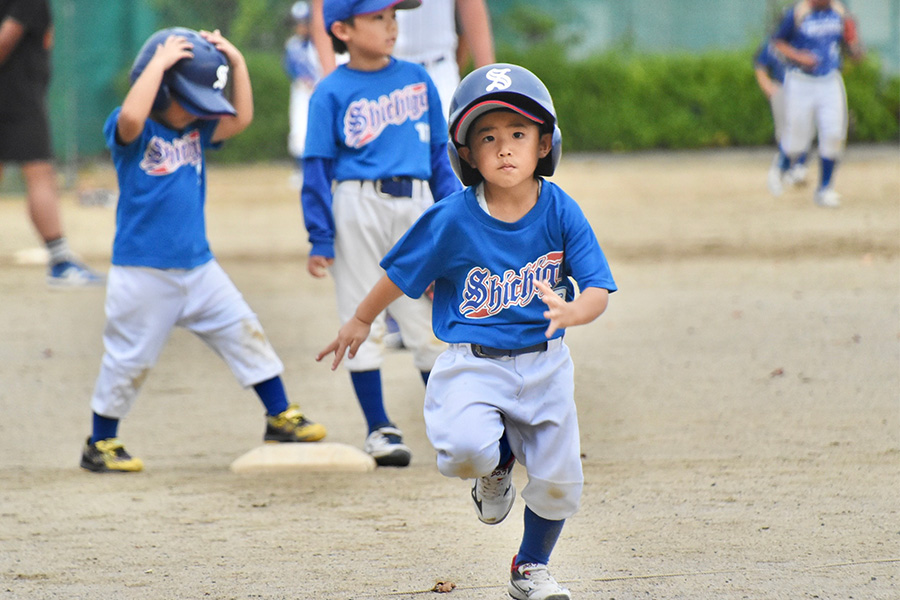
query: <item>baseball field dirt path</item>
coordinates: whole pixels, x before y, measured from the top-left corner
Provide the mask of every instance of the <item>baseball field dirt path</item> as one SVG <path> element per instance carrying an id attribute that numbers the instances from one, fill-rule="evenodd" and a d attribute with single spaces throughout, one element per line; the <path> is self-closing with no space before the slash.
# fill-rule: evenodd
<path id="1" fill-rule="evenodd" d="M 580 600 L 897 599 L 900 595 L 900 153 L 896 147 L 851 147 L 835 178 L 845 202 L 838 210 L 816 208 L 809 186 L 772 199 L 764 186 L 771 150 L 564 157 L 555 181 L 580 202 L 594 226 L 620 288 L 600 320 L 566 334 L 574 357 L 586 482 L 581 511 L 567 522 L 550 569 Z M 425 599 L 438 580 L 457 584 L 448 599 L 504 599 L 508 565 L 519 544 L 523 505 L 518 501 L 507 521 L 493 528 L 479 524 L 468 498 L 468 483 L 440 476 L 423 429 L 421 382 L 406 352 L 389 354 L 384 370 L 386 401 L 414 453 L 411 467 L 362 473 L 235 475 L 229 463 L 262 441 L 264 412 L 252 392 L 240 388 L 218 357 L 185 331 L 175 331 L 119 435 L 147 467 L 140 475 L 98 476 L 78 469 L 79 452 L 90 427 L 89 400 L 102 352 L 103 289 L 48 292 L 41 266 L 15 264 L 16 252 L 37 246 L 20 195 L 0 195 L 0 600 L 123 598 L 137 600 Z M 313 360 L 337 329 L 331 280 L 315 281 L 305 273 L 306 237 L 288 166 L 212 167 L 209 177 L 209 233 L 214 252 L 255 310 L 286 365 L 285 381 L 291 398 L 330 429 L 327 440 L 361 447 L 366 431 L 347 376 Z M 115 221 L 113 208 L 81 205 L 75 190 L 64 196 L 64 218 L 72 246 L 93 266 L 106 270 Z M 81 188 L 115 186 L 109 166 L 95 166 L 79 174 Z"/>

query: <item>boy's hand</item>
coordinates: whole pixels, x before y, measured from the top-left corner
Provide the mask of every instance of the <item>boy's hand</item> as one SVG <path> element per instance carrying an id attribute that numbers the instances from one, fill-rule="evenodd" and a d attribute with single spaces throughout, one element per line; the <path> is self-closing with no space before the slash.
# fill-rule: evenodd
<path id="1" fill-rule="evenodd" d="M 546 281 L 535 281 L 536 288 L 541 292 L 541 299 L 549 309 L 543 313 L 544 317 L 550 320 L 550 324 L 545 334 L 548 339 L 559 329 L 590 323 L 604 312 L 608 304 L 609 291 L 603 288 L 589 287 L 581 291 L 577 298 L 571 302 L 566 302 L 556 294 Z"/>
<path id="2" fill-rule="evenodd" d="M 543 281 L 535 281 L 536 288 L 542 293 L 541 300 L 547 305 L 548 310 L 543 313 L 543 317 L 550 319 L 550 324 L 545 333 L 546 338 L 550 338 L 556 330 L 575 324 L 567 319 L 570 312 L 570 305 L 556 294 L 547 282 Z"/>
<path id="3" fill-rule="evenodd" d="M 333 352 L 335 357 L 332 364 L 331 369 L 334 370 L 338 367 L 343 358 L 345 353 L 349 350 L 348 357 L 353 358 L 360 346 L 367 338 L 372 324 L 363 322 L 355 316 L 343 326 L 339 329 L 338 337 L 316 356 L 316 360 L 320 361 L 327 355 Z"/>
<path id="4" fill-rule="evenodd" d="M 242 59 L 242 55 L 236 47 L 221 34 L 220 30 L 217 29 L 211 32 L 203 29 L 198 32 L 201 36 L 212 44 L 227 57 L 232 64 Z"/>
<path id="5" fill-rule="evenodd" d="M 313 277 L 320 278 L 324 278 L 327 274 L 327 269 L 333 264 L 334 260 L 333 258 L 327 258 L 323 256 L 315 255 L 309 255 L 307 263 L 307 270 Z"/>
<path id="6" fill-rule="evenodd" d="M 815 54 L 807 50 L 799 50 L 795 58 L 795 62 L 804 70 L 811 71 L 818 65 L 818 59 Z"/>
<path id="7" fill-rule="evenodd" d="M 193 57 L 193 44 L 189 42 L 186 38 L 176 35 L 170 35 L 163 44 L 159 44 L 151 60 L 158 62 L 162 71 L 166 71 L 182 59 Z"/>

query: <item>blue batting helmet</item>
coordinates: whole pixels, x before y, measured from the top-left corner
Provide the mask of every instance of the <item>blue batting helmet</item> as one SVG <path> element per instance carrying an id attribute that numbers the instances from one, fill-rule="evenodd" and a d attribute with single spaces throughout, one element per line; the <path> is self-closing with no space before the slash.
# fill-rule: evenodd
<path id="1" fill-rule="evenodd" d="M 216 118 L 236 115 L 235 109 L 225 97 L 224 89 L 227 83 L 229 67 L 226 57 L 211 43 L 206 40 L 196 31 L 186 28 L 176 27 L 160 30 L 150 36 L 138 53 L 131 70 L 130 77 L 132 83 L 138 78 L 154 55 L 158 46 L 164 43 L 169 36 L 174 35 L 185 37 L 193 46 L 192 51 L 193 57 L 180 60 L 165 72 L 153 105 L 153 110 L 165 110 L 169 105 L 173 96 L 190 113 L 200 118 Z"/>
<path id="2" fill-rule="evenodd" d="M 535 171 L 537 175 L 548 176 L 553 174 L 561 156 L 562 138 L 550 93 L 540 79 L 528 70 L 518 65 L 500 63 L 485 66 L 473 71 L 462 80 L 452 98 L 449 109 L 449 136 L 448 151 L 452 167 L 464 185 L 475 185 L 483 179 L 479 172 L 464 161 L 459 160 L 458 148 L 466 145 L 468 129 L 478 117 L 491 110 L 504 109 L 513 110 L 525 116 L 539 125 L 542 133 L 552 133 L 552 150 L 547 156 L 539 160 Z"/>

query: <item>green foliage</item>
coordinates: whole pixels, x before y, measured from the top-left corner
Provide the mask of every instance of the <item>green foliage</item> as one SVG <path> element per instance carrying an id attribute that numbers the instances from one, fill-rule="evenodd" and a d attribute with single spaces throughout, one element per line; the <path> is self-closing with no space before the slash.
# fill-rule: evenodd
<path id="1" fill-rule="evenodd" d="M 282 69 L 280 56 L 269 53 L 251 52 L 245 54 L 254 91 L 254 120 L 246 130 L 226 142 L 220 150 L 207 155 L 212 162 L 259 162 L 291 159 L 287 150 L 287 137 L 289 129 L 289 120 L 288 113 L 290 86 L 288 78 Z"/>
<path id="2" fill-rule="evenodd" d="M 205 0 L 201 2 L 187 2 L 183 0 L 151 0 L 159 15 L 159 20 L 163 27 L 181 26 L 196 29 L 220 29 L 223 35 L 243 51 L 261 50 L 278 51 L 290 31 L 289 9 L 294 0 Z"/>
<path id="3" fill-rule="evenodd" d="M 509 48 L 497 49 L 501 61 L 525 65 L 544 81 L 553 94 L 567 150 L 584 151 L 623 151 L 653 149 L 674 149 L 764 145 L 773 142 L 773 125 L 769 105 L 756 83 L 751 62 L 753 48 L 740 52 L 721 52 L 702 54 L 635 55 L 630 53 L 610 52 L 580 60 L 568 60 L 562 43 L 548 42 L 520 51 Z M 853 130 L 852 140 L 878 142 L 898 140 L 897 79 L 885 81 L 874 59 L 847 69 L 846 79 Z"/>

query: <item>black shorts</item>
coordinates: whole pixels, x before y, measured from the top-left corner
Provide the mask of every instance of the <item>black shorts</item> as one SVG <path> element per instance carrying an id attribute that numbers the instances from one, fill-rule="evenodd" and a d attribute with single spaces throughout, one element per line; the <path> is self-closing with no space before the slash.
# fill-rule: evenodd
<path id="1" fill-rule="evenodd" d="M 0 163 L 7 162 L 27 162 L 53 159 L 49 125 L 45 107 L 43 102 L 39 102 L 27 108 L 20 106 L 14 113 L 5 111 L 0 107 Z"/>

